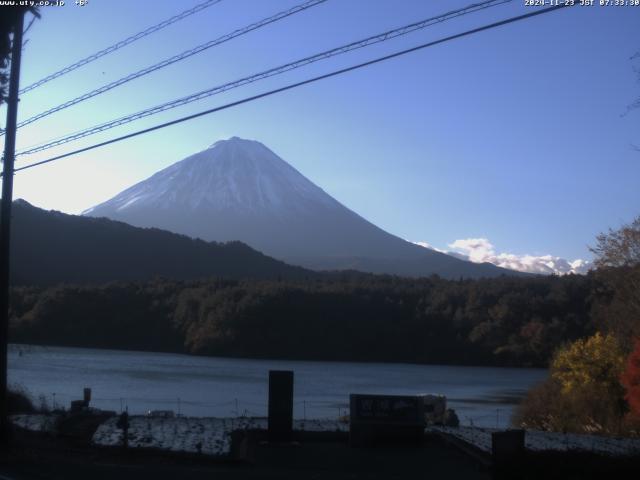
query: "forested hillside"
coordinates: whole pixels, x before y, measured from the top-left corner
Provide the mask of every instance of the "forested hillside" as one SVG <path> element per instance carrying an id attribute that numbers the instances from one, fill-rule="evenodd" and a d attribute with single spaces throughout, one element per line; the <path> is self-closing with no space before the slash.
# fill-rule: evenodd
<path id="1" fill-rule="evenodd" d="M 60 283 L 99 284 L 111 281 L 146 281 L 158 276 L 187 280 L 220 276 L 231 278 L 253 278 L 262 279 L 293 278 L 297 279 L 313 276 L 314 272 L 288 265 L 265 255 L 240 242 L 217 243 L 200 240 L 156 229 L 138 228 L 104 218 L 90 218 L 39 209 L 21 200 L 14 202 L 13 211 L 11 268 L 13 284 L 24 285 L 54 285 Z"/>
<path id="2" fill-rule="evenodd" d="M 594 331 L 593 306 L 607 299 L 593 276 L 540 277 L 450 281 L 435 277 L 418 280 L 344 273 L 337 277 L 302 281 L 253 281 L 219 280 L 186 282 L 159 280 L 143 283 L 114 283 L 97 287 L 62 286 L 47 288 L 24 287 L 12 290 L 11 342 L 183 352 L 206 355 L 331 360 L 347 360 L 500 365 L 546 365 L 555 349 L 562 344 L 590 334 Z"/>

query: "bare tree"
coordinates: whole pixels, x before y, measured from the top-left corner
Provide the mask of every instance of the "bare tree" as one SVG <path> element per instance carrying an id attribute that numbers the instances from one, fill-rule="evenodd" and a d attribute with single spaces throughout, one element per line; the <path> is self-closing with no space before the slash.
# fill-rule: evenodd
<path id="1" fill-rule="evenodd" d="M 640 50 L 633 55 L 630 59 L 633 63 L 632 68 L 636 75 L 638 81 L 640 84 Z M 634 109 L 640 108 L 640 97 L 639 97 L 627 107 L 627 113 Z"/>
<path id="2" fill-rule="evenodd" d="M 595 264 L 597 268 L 618 267 L 632 267 L 640 264 L 640 215 L 629 224 L 624 225 L 617 230 L 609 229 L 608 233 L 602 233 L 596 237 L 597 245 L 590 249 L 596 256 Z"/>
<path id="3" fill-rule="evenodd" d="M 636 76 L 638 83 L 640 83 L 640 50 L 633 55 L 630 59 L 632 63 L 632 68 Z M 637 99 L 627 106 L 627 111 L 623 114 L 626 115 L 633 110 L 640 108 L 640 96 Z M 640 151 L 640 145 L 631 144 L 635 150 Z"/>
<path id="4" fill-rule="evenodd" d="M 597 245 L 590 250 L 597 256 L 594 263 L 597 268 L 596 274 L 601 281 L 606 294 L 607 300 L 597 308 L 595 313 L 598 320 L 605 328 L 615 334 L 620 342 L 627 351 L 633 347 L 633 338 L 640 338 L 640 215 L 629 224 L 624 225 L 616 230 L 611 229 L 607 232 L 597 236 Z"/>

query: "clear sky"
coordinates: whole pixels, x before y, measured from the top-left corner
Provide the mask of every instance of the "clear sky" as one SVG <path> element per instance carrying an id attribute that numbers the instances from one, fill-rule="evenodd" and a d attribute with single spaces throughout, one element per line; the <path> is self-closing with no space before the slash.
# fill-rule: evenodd
<path id="1" fill-rule="evenodd" d="M 259 140 L 342 203 L 384 229 L 410 241 L 423 241 L 442 249 L 464 239 L 488 239 L 496 253 L 553 255 L 572 260 L 591 257 L 587 249 L 597 233 L 633 219 L 640 211 L 640 152 L 631 145 L 640 143 L 640 108 L 624 116 L 627 106 L 640 96 L 640 87 L 631 57 L 640 50 L 640 7 L 583 7 L 577 6 L 460 39 L 367 68 L 15 175 L 15 195 L 42 207 L 76 214 L 221 138 L 236 136 Z M 332 0 L 200 54 L 19 130 L 18 149 L 380 32 L 467 5 L 472 1 L 367 0 Z M 202 0 L 91 0 L 82 8 L 67 0 L 65 7 L 46 7 L 26 35 L 21 86 L 27 85 L 60 68 L 196 4 Z M 226 0 L 21 97 L 20 120 L 177 53 L 302 2 L 293 0 Z M 516 1 L 434 26 L 398 39 L 319 63 L 17 161 L 17 166 L 296 81 L 534 9 Z"/>

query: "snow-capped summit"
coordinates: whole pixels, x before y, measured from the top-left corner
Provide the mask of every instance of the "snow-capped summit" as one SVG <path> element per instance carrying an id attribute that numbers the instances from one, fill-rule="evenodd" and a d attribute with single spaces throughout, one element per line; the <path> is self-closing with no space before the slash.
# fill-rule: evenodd
<path id="1" fill-rule="evenodd" d="M 339 206 L 334 200 L 260 142 L 233 137 L 227 140 L 217 141 L 207 149 L 190 156 L 158 172 L 145 181 L 137 184 L 108 201 L 84 212 L 85 215 L 104 215 L 111 211 L 126 213 L 143 208 L 166 210 L 178 208 L 189 211 L 200 210 L 210 211 L 267 212 L 274 215 L 284 215 L 291 212 L 303 212 L 316 204 L 335 207 Z"/>
<path id="2" fill-rule="evenodd" d="M 97 217 L 106 217 L 142 227 L 155 227 L 208 240 L 222 241 L 239 240 L 267 254 L 292 263 L 319 269 L 339 269 L 350 268 L 368 271 L 415 275 L 439 274 L 447 277 L 496 275 L 507 272 L 496 267 L 465 262 L 441 253 L 424 249 L 385 232 L 342 205 L 260 142 L 234 137 L 216 142 L 209 147 L 170 166 L 122 192 L 110 200 L 87 210 L 82 214 Z"/>

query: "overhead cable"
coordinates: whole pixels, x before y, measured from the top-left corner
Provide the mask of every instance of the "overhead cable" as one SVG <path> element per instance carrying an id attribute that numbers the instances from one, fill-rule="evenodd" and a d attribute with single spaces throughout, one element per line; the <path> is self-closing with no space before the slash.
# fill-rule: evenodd
<path id="1" fill-rule="evenodd" d="M 100 58 L 124 47 L 136 41 L 160 30 L 170 25 L 201 11 L 222 1 L 223 0 L 207 0 L 199 4 L 167 19 L 142 31 L 128 37 L 106 48 L 88 56 L 45 77 L 21 89 L 19 93 L 23 94 L 39 87 L 44 84 L 92 62 Z"/>
<path id="2" fill-rule="evenodd" d="M 28 148 L 18 153 L 18 155 L 27 155 L 42 151 L 91 135 L 132 122 L 139 119 L 181 106 L 249 84 L 305 66 L 309 64 L 392 39 L 455 18 L 481 10 L 506 3 L 513 0 L 491 0 L 475 4 L 434 17 L 416 22 L 338 47 L 239 79 L 198 92 L 131 114 L 97 125 L 39 145 Z"/>
<path id="3" fill-rule="evenodd" d="M 118 137 L 69 152 L 14 169 L 14 171 L 21 171 L 45 164 L 108 145 L 187 121 L 247 103 L 286 91 L 372 65 L 453 40 L 505 25 L 555 11 L 572 5 L 569 4 L 561 4 L 559 5 L 533 11 L 528 13 L 489 24 L 400 51 L 358 64 L 298 82 L 220 106 L 193 114 Z"/>
<path id="4" fill-rule="evenodd" d="M 309 0 L 301 4 L 244 27 L 166 59 L 160 62 L 133 73 L 88 92 L 33 116 L 18 123 L 18 128 L 30 124 L 50 115 L 104 93 L 124 84 L 185 59 L 206 50 L 231 40 L 235 38 L 315 6 L 325 2 L 328 0 Z"/>

